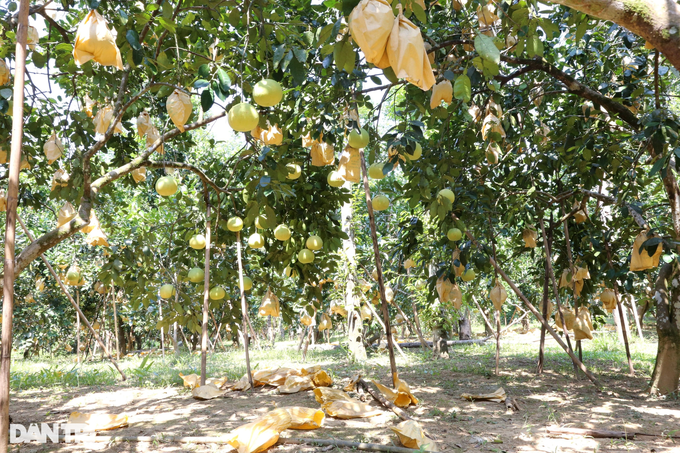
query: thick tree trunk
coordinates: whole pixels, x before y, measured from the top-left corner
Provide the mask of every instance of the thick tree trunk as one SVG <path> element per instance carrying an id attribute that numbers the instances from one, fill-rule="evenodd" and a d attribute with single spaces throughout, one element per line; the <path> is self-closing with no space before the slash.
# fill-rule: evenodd
<path id="1" fill-rule="evenodd" d="M 436 325 L 434 325 L 432 330 L 433 336 L 433 358 L 436 359 L 444 358 L 447 359 L 449 358 L 448 350 L 448 346 L 447 342 L 449 338 L 448 333 L 445 327 L 444 311 L 440 309 L 440 316 L 439 320 Z"/>
<path id="2" fill-rule="evenodd" d="M 671 263 L 663 265 L 658 277 L 654 296 L 657 306 L 657 323 L 658 347 L 656 361 L 650 384 L 650 394 L 668 394 L 678 390 L 680 381 L 680 282 L 677 277 L 680 269 L 673 267 Z M 670 291 L 668 284 L 669 280 L 671 282 Z"/>
<path id="3" fill-rule="evenodd" d="M 469 309 L 467 307 L 464 315 L 459 320 L 459 340 L 470 340 L 472 337 L 470 317 Z"/>
<path id="4" fill-rule="evenodd" d="M 600 19 L 611 21 L 642 37 L 662 53 L 674 67 L 680 71 L 680 7 L 674 0 L 547 0 L 553 3 L 560 4 Z"/>

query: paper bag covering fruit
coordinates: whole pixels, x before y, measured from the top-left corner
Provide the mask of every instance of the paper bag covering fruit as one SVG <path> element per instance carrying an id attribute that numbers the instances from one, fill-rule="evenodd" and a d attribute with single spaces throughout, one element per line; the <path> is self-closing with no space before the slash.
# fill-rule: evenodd
<path id="1" fill-rule="evenodd" d="M 586 308 L 580 308 L 578 314 L 578 315 L 575 319 L 573 328 L 574 332 L 574 337 L 576 340 L 593 339 L 592 331 L 593 327 L 591 318 L 590 313 Z"/>
<path id="2" fill-rule="evenodd" d="M 57 136 L 56 133 L 53 133 L 47 142 L 43 145 L 43 150 L 48 160 L 48 164 L 52 165 L 51 164 L 61 157 L 64 147 L 61 141 Z"/>
<path id="3" fill-rule="evenodd" d="M 374 380 L 373 381 L 374 383 L 385 397 L 388 400 L 396 405 L 396 406 L 404 408 L 409 406 L 412 404 L 417 405 L 419 401 L 412 393 L 407 383 L 397 378 L 397 386 L 396 390 L 391 389 Z"/>
<path id="4" fill-rule="evenodd" d="M 495 286 L 491 290 L 489 295 L 496 310 L 500 311 L 503 303 L 507 300 L 507 293 L 502 284 L 501 284 L 499 279 L 496 279 Z"/>
<path id="5" fill-rule="evenodd" d="M 453 88 L 451 82 L 447 80 L 443 80 L 435 85 L 432 89 L 432 93 L 430 103 L 431 110 L 440 106 L 441 102 L 444 101 L 447 105 L 451 104 L 453 96 Z"/>
<path id="6" fill-rule="evenodd" d="M 400 441 L 405 447 L 415 449 L 423 449 L 427 451 L 439 451 L 434 442 L 426 436 L 421 425 L 416 420 L 407 420 L 400 423 L 395 427 L 390 427 L 398 436 Z"/>
<path id="7" fill-rule="evenodd" d="M 335 159 L 334 148 L 333 146 L 325 142 L 319 142 L 314 140 L 311 146 L 310 154 L 311 158 L 311 165 L 316 166 L 324 166 L 333 164 Z"/>
<path id="8" fill-rule="evenodd" d="M 60 227 L 71 221 L 75 217 L 77 213 L 71 203 L 67 201 L 59 210 L 57 214 L 57 227 Z"/>
<path id="9" fill-rule="evenodd" d="M 326 330 L 330 330 L 332 327 L 332 323 L 331 319 L 327 313 L 323 313 L 321 317 L 321 320 L 319 324 L 318 329 L 320 331 Z"/>
<path id="10" fill-rule="evenodd" d="M 57 169 L 53 175 L 52 181 L 52 185 L 51 189 L 52 191 L 59 187 L 64 187 L 68 185 L 70 179 L 70 175 L 66 171 L 62 169 Z"/>
<path id="11" fill-rule="evenodd" d="M 68 423 L 77 424 L 86 424 L 89 431 L 99 431 L 110 430 L 123 427 L 128 425 L 128 416 L 125 414 L 113 415 L 115 414 L 88 414 L 77 412 L 72 412 L 69 417 Z"/>
<path id="12" fill-rule="evenodd" d="M 575 316 L 574 311 L 570 308 L 564 308 L 563 306 L 561 311 L 564 318 L 565 323 L 567 331 L 571 331 L 573 328 L 575 320 Z M 561 329 L 563 329 L 562 318 L 558 309 L 555 314 L 555 321 L 557 326 Z"/>
<path id="13" fill-rule="evenodd" d="M 167 112 L 174 124 L 181 132 L 185 131 L 184 126 L 191 115 L 192 111 L 192 105 L 189 94 L 184 91 L 177 89 L 176 88 L 166 101 L 166 106 Z"/>
<path id="14" fill-rule="evenodd" d="M 536 230 L 532 227 L 528 227 L 523 230 L 523 239 L 525 243 L 525 247 L 530 248 L 534 248 L 537 246 L 536 242 L 537 238 L 537 234 Z"/>
<path id="15" fill-rule="evenodd" d="M 658 244 L 654 254 L 650 256 L 647 250 L 644 248 L 640 251 L 642 244 L 649 239 L 657 237 L 659 236 L 648 231 L 641 231 L 637 236 L 634 242 L 631 257 L 630 271 L 642 271 L 658 267 L 660 258 L 663 251 L 663 247 L 661 243 Z"/>
<path id="16" fill-rule="evenodd" d="M 258 315 L 261 317 L 271 316 L 274 317 L 280 317 L 280 309 L 279 300 L 277 296 L 268 288 L 265 294 L 262 299 L 262 302 L 258 311 Z"/>
<path id="17" fill-rule="evenodd" d="M 387 59 L 397 78 L 403 78 L 427 92 L 435 84 L 435 78 L 425 48 L 420 29 L 402 14 L 402 5 L 397 4 L 398 14 L 394 21 L 393 26 L 386 49 Z"/>
<path id="18" fill-rule="evenodd" d="M 602 301 L 604 309 L 609 313 L 612 313 L 617 306 L 617 301 L 615 293 L 611 288 L 605 288 L 600 295 L 600 300 Z"/>
<path id="19" fill-rule="evenodd" d="M 120 70 L 123 70 L 123 66 L 120 51 L 116 45 L 114 37 L 108 28 L 106 20 L 95 10 L 91 10 L 84 20 L 79 24 L 75 40 L 73 54 L 75 61 L 79 66 L 84 64 L 91 59 L 104 66 L 114 66 Z"/>
<path id="20" fill-rule="evenodd" d="M 390 3 L 384 0 L 362 0 L 352 11 L 349 17 L 349 27 L 353 40 L 357 43 L 364 54 L 367 62 L 376 65 L 383 59 L 388 41 L 394 25 L 394 14 Z"/>
<path id="21" fill-rule="evenodd" d="M 132 171 L 132 176 L 135 183 L 138 183 L 142 182 L 146 180 L 146 167 L 141 167 Z"/>
<path id="22" fill-rule="evenodd" d="M 99 109 L 93 120 L 95 127 L 95 132 L 98 134 L 105 134 L 110 126 L 113 119 L 113 107 L 110 105 L 106 105 Z M 114 133 L 122 133 L 123 129 L 122 125 L 119 121 L 114 128 Z"/>
<path id="23" fill-rule="evenodd" d="M 564 269 L 560 279 L 559 287 L 561 288 L 566 287 L 571 289 L 573 285 L 575 296 L 578 297 L 583 289 L 584 284 L 583 280 L 576 280 L 576 274 L 570 278 L 571 273 L 569 269 Z"/>
<path id="24" fill-rule="evenodd" d="M 485 401 L 504 402 L 506 398 L 506 393 L 502 387 L 492 393 L 482 394 L 477 394 L 465 393 L 461 394 L 461 398 L 472 401 Z"/>

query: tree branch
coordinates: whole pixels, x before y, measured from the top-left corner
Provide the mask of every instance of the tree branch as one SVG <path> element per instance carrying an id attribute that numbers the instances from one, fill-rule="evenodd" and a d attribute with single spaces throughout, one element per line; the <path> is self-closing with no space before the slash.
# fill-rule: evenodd
<path id="1" fill-rule="evenodd" d="M 153 168 L 172 168 L 189 170 L 199 176 L 199 177 L 203 182 L 206 187 L 210 186 L 218 193 L 230 194 L 236 191 L 244 190 L 242 188 L 235 188 L 219 187 L 216 183 L 206 176 L 204 172 L 198 168 L 188 163 L 169 161 L 151 161 L 147 160 L 142 163 L 142 166 Z"/>

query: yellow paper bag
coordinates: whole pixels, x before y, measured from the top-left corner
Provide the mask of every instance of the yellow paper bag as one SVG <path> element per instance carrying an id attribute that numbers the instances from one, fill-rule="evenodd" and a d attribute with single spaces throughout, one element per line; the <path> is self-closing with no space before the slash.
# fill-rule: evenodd
<path id="1" fill-rule="evenodd" d="M 75 217 L 77 213 L 71 203 L 67 201 L 59 210 L 57 214 L 58 219 L 57 220 L 57 227 L 60 227 L 71 221 Z"/>
<path id="2" fill-rule="evenodd" d="M 268 288 L 265 294 L 262 299 L 262 302 L 259 309 L 258 314 L 261 317 L 271 316 L 276 317 L 280 317 L 280 309 L 279 300 L 277 296 Z"/>
<path id="3" fill-rule="evenodd" d="M 344 306 L 339 302 L 337 301 L 332 301 L 331 304 L 330 310 L 332 314 L 337 314 L 341 316 L 346 318 L 348 313 Z"/>
<path id="4" fill-rule="evenodd" d="M 359 151 L 360 150 L 347 146 L 342 153 L 340 157 L 338 171 L 339 175 L 346 181 L 357 183 L 361 181 L 361 163 Z"/>
<path id="5" fill-rule="evenodd" d="M 77 424 L 85 424 L 90 431 L 101 431 L 114 429 L 126 426 L 128 425 L 128 416 L 125 414 L 113 415 L 115 414 L 88 414 L 77 412 L 72 412 L 69 417 L 68 423 Z"/>
<path id="6" fill-rule="evenodd" d="M 75 40 L 73 55 L 76 63 L 80 66 L 92 59 L 98 63 L 105 66 L 114 66 L 120 70 L 123 70 L 123 66 L 120 51 L 117 46 L 114 38 L 107 26 L 107 21 L 95 10 L 91 10 L 84 20 L 79 24 Z"/>
<path id="7" fill-rule="evenodd" d="M 320 370 L 313 374 L 312 381 L 316 387 L 330 387 L 332 384 L 332 378 L 328 375 L 326 371 Z"/>
<path id="8" fill-rule="evenodd" d="M 575 318 L 573 326 L 574 336 L 575 340 L 593 339 L 593 336 L 591 332 L 591 327 L 588 323 L 589 317 L 590 319 L 589 312 L 584 309 L 579 311 L 579 316 Z"/>
<path id="9" fill-rule="evenodd" d="M 439 451 L 434 442 L 426 436 L 421 425 L 416 420 L 407 420 L 400 423 L 395 427 L 390 427 L 398 436 L 401 443 L 408 448 L 419 449 L 423 449 L 427 451 Z"/>
<path id="10" fill-rule="evenodd" d="M 435 85 L 432 89 L 432 93 L 430 103 L 431 110 L 440 106 L 441 102 L 444 101 L 447 105 L 451 104 L 453 96 L 453 88 L 451 82 L 447 80 L 443 80 Z"/>
<path id="11" fill-rule="evenodd" d="M 374 380 L 373 381 L 374 383 L 387 399 L 399 407 L 407 407 L 412 404 L 417 405 L 419 401 L 411 392 L 410 388 L 403 380 L 397 379 L 397 386 L 396 390 L 391 389 Z"/>
<path id="12" fill-rule="evenodd" d="M 325 414 L 322 410 L 303 407 L 284 407 L 280 409 L 283 409 L 287 411 L 291 418 L 291 423 L 288 429 L 304 430 L 317 429 L 323 426 L 325 418 Z"/>
<path id="13" fill-rule="evenodd" d="M 237 449 L 238 453 L 259 453 L 265 451 L 277 442 L 279 437 L 280 432 L 291 426 L 291 416 L 285 409 L 278 409 L 270 412 L 261 418 L 253 422 L 248 423 L 235 429 L 228 434 L 228 443 L 233 447 Z"/>
<path id="14" fill-rule="evenodd" d="M 155 144 L 157 142 L 162 139 L 159 130 L 155 126 L 151 125 L 146 132 L 146 143 L 147 149 L 152 148 Z M 161 142 L 155 150 L 158 154 L 163 155 L 164 153 L 164 146 Z M 167 167 L 166 172 L 167 174 Z"/>
<path id="15" fill-rule="evenodd" d="M 498 133 L 502 138 L 506 138 L 506 134 L 502 126 L 499 118 L 494 115 L 490 113 L 484 119 L 482 126 L 482 136 L 485 141 L 492 132 Z"/>
<path id="16" fill-rule="evenodd" d="M 634 242 L 631 259 L 630 271 L 642 271 L 658 267 L 660 258 L 663 251 L 663 247 L 661 243 L 657 245 L 656 251 L 651 257 L 645 248 L 640 253 L 640 248 L 646 240 L 658 237 L 656 234 L 652 234 L 647 231 L 641 231 L 637 236 Z"/>
<path id="17" fill-rule="evenodd" d="M 367 62 L 377 65 L 384 56 L 387 43 L 394 24 L 394 15 L 390 3 L 384 0 L 362 0 L 352 11 L 349 17 L 349 27 L 352 38 L 359 46 L 364 54 Z"/>
<path id="18" fill-rule="evenodd" d="M 570 308 L 562 308 L 562 314 L 564 318 L 567 331 L 571 331 L 573 328 L 575 320 L 575 316 L 574 311 Z M 555 314 L 555 321 L 557 326 L 561 329 L 564 327 L 561 321 L 561 316 L 558 310 Z"/>
<path id="19" fill-rule="evenodd" d="M 297 393 L 301 391 L 309 390 L 314 389 L 314 384 L 311 376 L 290 376 L 285 380 L 284 384 L 278 387 L 277 390 L 280 394 L 288 394 Z"/>
<path id="20" fill-rule="evenodd" d="M 133 179 L 137 184 L 146 180 L 146 169 L 145 167 L 141 167 L 132 171 L 132 175 Z"/>
<path id="21" fill-rule="evenodd" d="M 216 398 L 222 396 L 226 393 L 226 390 L 221 390 L 215 385 L 206 383 L 206 385 L 200 386 L 192 390 L 192 394 L 193 398 L 200 400 L 208 400 Z"/>
<path id="22" fill-rule="evenodd" d="M 10 80 L 10 71 L 5 62 L 3 59 L 0 59 L 0 86 L 7 84 Z M 390 19 L 390 30 L 391 28 L 392 22 Z"/>
<path id="23" fill-rule="evenodd" d="M 311 146 L 310 154 L 311 156 L 311 165 L 316 166 L 324 166 L 333 164 L 335 159 L 334 151 L 334 147 L 324 142 L 314 142 Z"/>
<path id="24" fill-rule="evenodd" d="M 498 279 L 496 279 L 495 286 L 491 289 L 490 294 L 490 298 L 496 310 L 500 311 L 503 304 L 507 298 L 507 293 L 503 286 Z"/>
<path id="25" fill-rule="evenodd" d="M 179 377 L 183 378 L 184 387 L 191 389 L 193 389 L 199 387 L 200 383 L 200 378 L 201 377 L 196 374 L 184 375 L 181 373 L 179 373 Z"/>
<path id="26" fill-rule="evenodd" d="M 341 419 L 367 418 L 380 415 L 383 411 L 356 400 L 349 401 L 345 400 L 336 400 L 322 405 L 322 408 L 329 416 Z"/>
<path id="27" fill-rule="evenodd" d="M 449 294 L 449 299 L 450 301 L 453 305 L 456 310 L 460 310 L 461 309 L 463 300 L 462 299 L 462 292 L 457 284 L 454 284 Z"/>
<path id="28" fill-rule="evenodd" d="M 450 292 L 453 286 L 453 285 L 447 276 L 445 279 L 445 274 L 442 274 L 438 279 L 436 283 L 436 289 L 441 303 L 445 303 L 449 301 Z"/>
<path id="29" fill-rule="evenodd" d="M 149 128 L 153 126 L 150 117 L 149 113 L 145 111 L 142 111 L 137 118 L 136 122 L 138 134 L 141 137 L 145 137 Z"/>
<path id="30" fill-rule="evenodd" d="M 85 239 L 88 244 L 92 246 L 109 246 L 108 240 L 106 235 L 100 227 L 97 227 L 88 234 Z"/>
<path id="31" fill-rule="evenodd" d="M 600 295 L 600 299 L 602 302 L 605 309 L 608 313 L 612 313 L 617 306 L 617 301 L 615 292 L 609 288 L 605 288 Z"/>
<path id="32" fill-rule="evenodd" d="M 98 134 L 105 134 L 109 127 L 113 119 L 113 107 L 109 105 L 103 107 L 98 110 L 93 121 L 95 126 L 95 132 Z M 119 121 L 114 128 L 114 133 L 122 133 L 123 129 L 122 125 Z"/>
<path id="33" fill-rule="evenodd" d="M 7 199 L 6 192 L 4 189 L 0 189 L 0 212 L 6 212 L 7 206 Z"/>
<path id="34" fill-rule="evenodd" d="M 506 398 L 506 394 L 505 390 L 501 387 L 492 393 L 482 394 L 477 394 L 465 393 L 461 394 L 461 398 L 472 401 L 478 401 L 483 400 L 488 401 L 503 402 Z"/>
<path id="35" fill-rule="evenodd" d="M 347 401 L 355 401 L 348 394 L 341 390 L 328 387 L 318 387 L 314 389 L 315 398 L 318 403 L 323 404 L 331 402 L 340 400 Z"/>
<path id="36" fill-rule="evenodd" d="M 166 101 L 166 106 L 167 112 L 174 124 L 181 132 L 185 131 L 184 126 L 191 115 L 193 107 L 189 95 L 185 92 L 176 88 Z"/>
<path id="37" fill-rule="evenodd" d="M 68 185 L 70 178 L 69 174 L 65 170 L 61 169 L 57 169 L 53 175 L 52 181 L 52 185 L 51 189 L 52 191 L 59 187 L 64 187 Z"/>
<path id="38" fill-rule="evenodd" d="M 465 270 L 465 267 L 460 260 L 460 251 L 457 247 L 453 252 L 452 257 L 452 261 L 455 274 L 457 277 L 461 277 Z M 459 265 L 455 265 L 455 260 L 459 260 Z"/>
<path id="39" fill-rule="evenodd" d="M 319 323 L 318 330 L 321 331 L 326 330 L 330 330 L 332 327 L 332 322 L 328 314 L 324 313 L 323 313 L 321 318 L 321 322 Z"/>
<path id="40" fill-rule="evenodd" d="M 56 133 L 53 133 L 48 141 L 44 144 L 43 149 L 46 156 L 50 165 L 62 156 L 62 154 L 64 147 L 61 141 L 57 136 Z"/>
<path id="41" fill-rule="evenodd" d="M 536 243 L 537 237 L 537 233 L 532 227 L 528 227 L 523 230 L 523 239 L 525 243 L 525 247 L 530 248 L 534 248 L 538 245 Z"/>
<path id="42" fill-rule="evenodd" d="M 401 13 L 401 4 L 398 4 L 399 14 L 395 19 L 386 50 L 389 63 L 397 78 L 403 78 L 427 92 L 435 84 L 435 79 L 425 48 L 420 29 Z"/>

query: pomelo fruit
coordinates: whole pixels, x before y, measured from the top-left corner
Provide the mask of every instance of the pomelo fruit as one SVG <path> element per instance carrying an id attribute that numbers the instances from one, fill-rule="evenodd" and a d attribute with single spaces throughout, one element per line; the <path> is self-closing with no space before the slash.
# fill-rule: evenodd
<path id="1" fill-rule="evenodd" d="M 322 239 L 318 236 L 314 235 L 309 237 L 306 241 L 305 245 L 306 245 L 307 249 L 311 250 L 316 251 L 320 250 L 323 246 L 323 242 Z"/>
<path id="2" fill-rule="evenodd" d="M 287 177 L 287 179 L 291 180 L 295 180 L 299 178 L 301 175 L 301 169 L 300 165 L 290 163 L 286 165 L 286 167 L 288 172 Z"/>
<path id="3" fill-rule="evenodd" d="M 209 298 L 212 300 L 219 300 L 223 299 L 226 295 L 226 291 L 220 286 L 216 286 L 209 290 Z"/>
<path id="4" fill-rule="evenodd" d="M 341 187 L 344 185 L 345 181 L 340 175 L 337 171 L 333 171 L 328 174 L 327 179 L 328 184 L 332 187 Z"/>
<path id="5" fill-rule="evenodd" d="M 196 234 L 198 235 L 193 235 L 190 239 L 189 244 L 191 248 L 196 249 L 198 250 L 203 249 L 206 247 L 206 237 L 201 234 Z"/>
<path id="6" fill-rule="evenodd" d="M 315 257 L 313 252 L 311 250 L 307 249 L 302 249 L 298 254 L 298 261 L 304 264 L 307 264 L 313 262 Z"/>
<path id="7" fill-rule="evenodd" d="M 259 105 L 263 107 L 271 107 L 277 105 L 282 100 L 283 94 L 283 90 L 280 84 L 276 81 L 272 79 L 263 79 L 254 86 L 252 92 L 253 100 Z"/>
<path id="8" fill-rule="evenodd" d="M 190 282 L 195 283 L 199 283 L 203 281 L 205 276 L 204 271 L 203 269 L 196 267 L 191 269 L 188 273 L 188 278 Z"/>
<path id="9" fill-rule="evenodd" d="M 370 178 L 379 180 L 384 178 L 385 176 L 383 172 L 384 163 L 375 163 L 368 167 L 368 174 Z"/>
<path id="10" fill-rule="evenodd" d="M 443 189 L 439 191 L 438 196 L 447 198 L 452 203 L 454 203 L 455 199 L 455 195 L 453 191 L 450 189 Z"/>
<path id="11" fill-rule="evenodd" d="M 261 234 L 257 233 L 253 233 L 248 239 L 248 246 L 254 249 L 262 248 L 264 245 L 264 238 Z"/>
<path id="12" fill-rule="evenodd" d="M 173 176 L 167 175 L 169 176 L 164 176 L 158 179 L 155 185 L 155 189 L 159 195 L 166 197 L 173 195 L 178 190 L 178 185 L 176 180 Z"/>
<path id="13" fill-rule="evenodd" d="M 457 241 L 461 239 L 462 237 L 462 232 L 460 229 L 456 228 L 452 228 L 448 230 L 447 235 L 448 239 L 451 241 Z"/>
<path id="14" fill-rule="evenodd" d="M 355 128 L 350 132 L 348 140 L 350 147 L 358 149 L 363 148 L 367 146 L 369 142 L 369 134 L 365 129 L 361 128 L 359 133 Z"/>
<path id="15" fill-rule="evenodd" d="M 409 160 L 414 161 L 419 159 L 422 155 L 422 146 L 418 143 L 417 143 L 414 151 L 413 154 L 405 154 L 405 155 Z"/>
<path id="16" fill-rule="evenodd" d="M 75 270 L 69 270 L 67 273 L 66 278 L 70 284 L 74 285 L 78 283 L 79 282 L 81 278 L 81 274 L 79 271 Z"/>
<path id="17" fill-rule="evenodd" d="M 173 285 L 171 284 L 165 284 L 161 286 L 159 293 L 160 297 L 164 299 L 168 299 L 173 296 L 174 293 L 175 295 L 175 289 Z"/>
<path id="18" fill-rule="evenodd" d="M 374 197 L 372 201 L 374 211 L 383 211 L 389 208 L 390 204 L 390 201 L 387 196 L 381 194 Z"/>
<path id="19" fill-rule="evenodd" d="M 243 227 L 243 222 L 241 218 L 239 217 L 232 217 L 228 220 L 227 225 L 227 227 L 229 231 L 236 232 L 240 231 Z"/>
<path id="20" fill-rule="evenodd" d="M 280 241 L 284 241 L 288 240 L 291 236 L 291 232 L 289 228 L 284 224 L 279 224 L 274 230 L 274 235 L 276 239 Z"/>
<path id="21" fill-rule="evenodd" d="M 247 276 L 243 276 L 243 287 L 244 291 L 247 291 L 251 289 L 253 284 L 252 280 L 251 278 Z"/>
<path id="22" fill-rule="evenodd" d="M 463 281 L 467 282 L 473 280 L 476 276 L 476 272 L 472 269 L 467 269 L 462 273 L 461 278 Z"/>
<path id="23" fill-rule="evenodd" d="M 259 124 L 259 114 L 255 108 L 249 103 L 242 102 L 234 106 L 229 110 L 228 117 L 229 124 L 236 132 L 248 132 L 254 129 Z"/>

